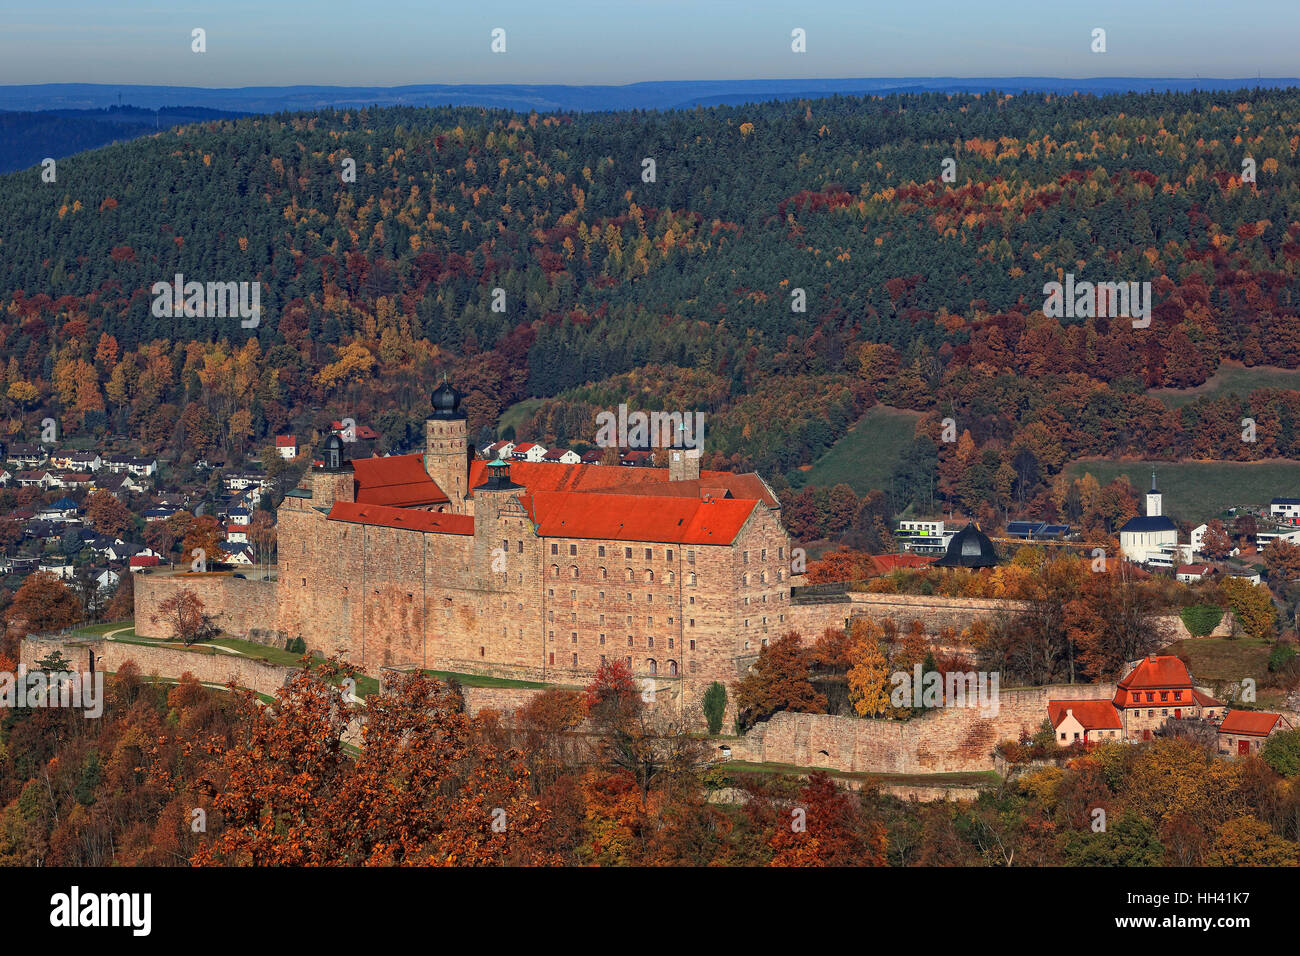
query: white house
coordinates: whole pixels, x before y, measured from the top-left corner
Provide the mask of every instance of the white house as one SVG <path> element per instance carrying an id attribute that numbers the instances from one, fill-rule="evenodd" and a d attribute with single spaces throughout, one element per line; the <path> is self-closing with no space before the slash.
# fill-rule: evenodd
<path id="1" fill-rule="evenodd" d="M 115 589 L 120 579 L 120 575 L 111 569 L 107 569 L 96 575 L 95 580 L 99 589 L 103 591 L 107 591 Z"/>
<path id="2" fill-rule="evenodd" d="M 1300 498 L 1275 497 L 1270 504 L 1270 516 L 1279 523 L 1300 524 Z"/>
<path id="3" fill-rule="evenodd" d="M 74 575 L 74 568 L 72 564 L 62 559 L 47 559 L 40 562 L 38 568 L 40 571 L 44 571 L 50 573 L 63 580 L 71 580 Z"/>
<path id="4" fill-rule="evenodd" d="M 298 456 L 298 447 L 295 435 L 276 436 L 276 450 L 278 455 L 282 458 L 290 460 Z"/>
<path id="5" fill-rule="evenodd" d="M 1214 568 L 1206 564 L 1184 564 L 1177 567 L 1176 574 L 1177 580 L 1183 583 L 1194 583 L 1215 572 Z"/>
<path id="6" fill-rule="evenodd" d="M 532 462 L 540 462 L 547 453 L 547 449 L 538 443 L 525 442 L 514 446 L 510 454 L 511 459 Z"/>
<path id="7" fill-rule="evenodd" d="M 1153 563 L 1159 566 L 1173 566 L 1172 555 L 1179 554 L 1177 526 L 1170 519 L 1162 515 L 1162 496 L 1157 487 L 1153 470 L 1151 489 L 1146 496 L 1146 515 L 1132 518 L 1120 530 L 1120 550 L 1124 557 L 1137 563 Z"/>

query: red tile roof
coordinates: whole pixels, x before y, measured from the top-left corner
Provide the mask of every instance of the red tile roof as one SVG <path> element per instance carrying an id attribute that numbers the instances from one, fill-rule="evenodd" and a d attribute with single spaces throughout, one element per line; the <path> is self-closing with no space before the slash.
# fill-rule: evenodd
<path id="1" fill-rule="evenodd" d="M 413 530 L 428 533 L 441 533 L 473 535 L 474 519 L 470 516 L 372 504 L 363 504 L 336 500 L 328 516 L 329 520 L 334 520 L 375 526 Z"/>
<path id="2" fill-rule="evenodd" d="M 429 476 L 424 467 L 423 456 L 418 453 L 398 456 L 356 459 L 351 462 L 355 480 L 355 498 L 358 503 L 382 505 L 400 508 L 447 503 L 449 499 Z"/>
<path id="3" fill-rule="evenodd" d="M 734 498 L 760 500 L 773 508 L 779 504 L 761 478 L 755 474 L 735 474 L 728 472 L 702 471 L 700 480 L 670 482 L 668 469 L 633 469 L 584 464 L 513 461 L 509 464 L 511 480 L 532 492 L 551 491 L 600 492 L 646 496 L 699 497 L 702 487 L 725 487 Z M 477 458 L 471 463 L 468 483 L 471 490 L 488 480 L 487 462 Z"/>
<path id="4" fill-rule="evenodd" d="M 1086 730 L 1113 729 L 1123 729 L 1119 714 L 1113 704 L 1106 700 L 1048 700 L 1049 715 L 1053 728 L 1058 727 L 1071 709 L 1075 718 Z"/>
<path id="5" fill-rule="evenodd" d="M 1219 732 L 1251 736 L 1267 736 L 1275 727 L 1281 718 L 1279 714 L 1273 713 L 1233 710 L 1228 712 L 1219 726 Z"/>
<path id="6" fill-rule="evenodd" d="M 688 544 L 731 544 L 759 502 L 752 499 L 716 499 L 645 497 L 604 493 L 573 494 L 560 492 L 537 492 L 520 498 L 521 502 L 533 517 L 539 534 L 543 536 Z"/>
<path id="7" fill-rule="evenodd" d="M 1196 702 L 1203 707 L 1224 707 L 1223 702 L 1219 701 L 1211 696 L 1193 688 L 1192 694 Z"/>
<path id="8" fill-rule="evenodd" d="M 133 567 L 154 567 L 160 565 L 160 560 L 157 556 L 151 555 L 136 555 L 129 558 L 128 566 Z"/>
<path id="9" fill-rule="evenodd" d="M 1177 566 L 1176 574 L 1191 574 L 1203 576 L 1207 574 L 1212 573 L 1214 569 L 1210 566 L 1205 564 L 1188 564 Z"/>
<path id="10" fill-rule="evenodd" d="M 288 435 L 284 436 L 276 436 L 276 447 L 296 447 L 296 438 L 292 435 Z"/>
<path id="11" fill-rule="evenodd" d="M 1191 686 L 1191 678 L 1184 663 L 1177 656 L 1167 655 L 1153 655 L 1142 660 L 1137 667 L 1121 680 L 1117 686 L 1121 689 L 1131 689 L 1182 688 Z"/>

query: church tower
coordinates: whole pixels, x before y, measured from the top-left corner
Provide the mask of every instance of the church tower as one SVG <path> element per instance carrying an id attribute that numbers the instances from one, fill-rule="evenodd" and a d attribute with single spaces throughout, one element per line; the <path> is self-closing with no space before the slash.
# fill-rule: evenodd
<path id="1" fill-rule="evenodd" d="M 426 423 L 426 442 L 424 462 L 426 472 L 450 500 L 449 510 L 454 513 L 465 514 L 469 463 L 466 415 L 460 409 L 461 393 L 444 381 L 432 394 L 433 413 Z"/>
<path id="2" fill-rule="evenodd" d="M 1155 470 L 1153 467 L 1151 488 L 1146 497 L 1146 515 L 1150 517 L 1162 516 L 1162 496 L 1157 487 Z"/>

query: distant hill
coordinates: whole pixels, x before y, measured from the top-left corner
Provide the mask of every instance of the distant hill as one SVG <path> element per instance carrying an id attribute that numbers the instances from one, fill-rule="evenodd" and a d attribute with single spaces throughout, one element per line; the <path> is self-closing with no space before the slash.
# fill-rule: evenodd
<path id="1" fill-rule="evenodd" d="M 114 106 L 103 109 L 52 109 L 33 112 L 0 112 L 0 174 L 33 167 L 47 157 L 58 159 L 115 142 L 125 141 L 178 125 L 239 116 L 243 113 L 200 107 L 169 107 L 158 110 L 129 106 Z"/>
<path id="2" fill-rule="evenodd" d="M 476 106 L 524 111 L 595 111 L 686 108 L 844 95 L 885 95 L 902 92 L 982 93 L 993 90 L 1014 94 L 1031 92 L 1108 94 L 1112 93 L 1209 91 L 1300 86 L 1298 78 L 1106 78 L 1006 77 L 972 78 L 950 77 L 866 78 L 648 82 L 617 86 L 427 84 L 393 87 L 288 86 L 211 89 L 194 87 L 92 84 L 51 84 L 0 86 L 0 110 L 103 109 L 121 101 L 150 110 L 182 103 L 214 109 L 250 112 L 271 112 L 373 106 Z"/>

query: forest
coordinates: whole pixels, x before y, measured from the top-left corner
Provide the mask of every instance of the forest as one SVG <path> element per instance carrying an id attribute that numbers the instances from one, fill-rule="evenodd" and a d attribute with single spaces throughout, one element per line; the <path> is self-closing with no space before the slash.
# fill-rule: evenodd
<path id="1" fill-rule="evenodd" d="M 934 94 L 844 97 L 658 112 L 520 114 L 472 108 L 327 110 L 198 123 L 59 160 L 54 183 L 36 167 L 0 178 L 1 431 L 29 438 L 48 414 L 71 436 L 123 434 L 182 462 L 201 456 L 238 460 L 276 433 L 346 415 L 375 424 L 385 449 L 404 450 L 417 442 L 430 388 L 445 372 L 463 391 L 478 441 L 489 440 L 500 414 L 525 398 L 544 400 L 518 430 L 520 437 L 579 445 L 594 438 L 594 412 L 611 405 L 707 412 L 705 467 L 758 470 L 783 492 L 871 406 L 881 404 L 923 413 L 878 510 L 956 508 L 978 516 L 1059 513 L 1062 468 L 1080 456 L 1229 459 L 1300 458 L 1300 392 L 1275 387 L 1204 397 L 1170 408 L 1148 390 L 1196 387 L 1224 362 L 1296 367 L 1300 214 L 1295 172 L 1300 90 L 1094 95 Z M 149 287 L 179 274 L 198 281 L 261 282 L 262 322 L 252 330 L 229 318 L 153 316 Z M 1048 318 L 1043 287 L 1069 274 L 1092 282 L 1151 282 L 1154 302 L 1149 328 L 1107 317 Z M 1242 419 L 1257 422 L 1255 442 L 1242 441 Z M 945 418 L 954 421 L 956 441 L 941 438 Z"/>

